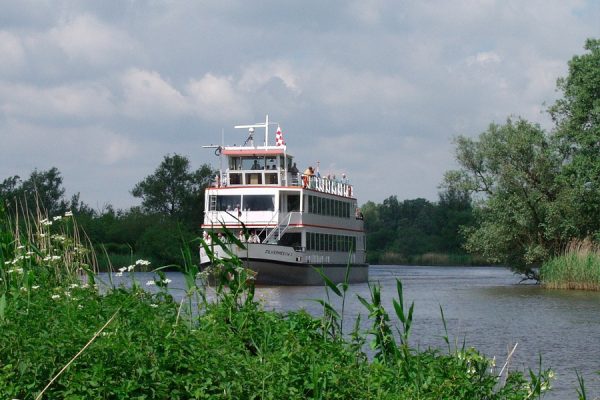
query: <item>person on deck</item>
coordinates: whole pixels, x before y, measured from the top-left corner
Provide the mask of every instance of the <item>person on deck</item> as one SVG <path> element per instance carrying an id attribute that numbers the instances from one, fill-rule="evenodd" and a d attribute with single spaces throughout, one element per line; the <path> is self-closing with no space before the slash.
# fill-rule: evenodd
<path id="1" fill-rule="evenodd" d="M 303 184 L 304 188 L 307 188 L 310 180 L 310 177 L 314 176 L 314 171 L 312 166 L 310 166 L 304 171 L 303 176 Z"/>

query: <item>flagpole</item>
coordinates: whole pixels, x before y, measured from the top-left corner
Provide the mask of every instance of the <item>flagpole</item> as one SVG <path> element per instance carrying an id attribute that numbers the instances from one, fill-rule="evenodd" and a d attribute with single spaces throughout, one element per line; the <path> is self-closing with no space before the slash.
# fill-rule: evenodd
<path id="1" fill-rule="evenodd" d="M 266 117 L 265 126 L 265 146 L 268 146 L 268 134 L 269 118 L 267 113 Z"/>

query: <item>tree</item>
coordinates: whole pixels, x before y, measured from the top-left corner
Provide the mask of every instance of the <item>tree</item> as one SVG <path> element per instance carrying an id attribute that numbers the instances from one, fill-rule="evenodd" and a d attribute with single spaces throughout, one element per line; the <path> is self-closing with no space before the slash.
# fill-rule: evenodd
<path id="1" fill-rule="evenodd" d="M 62 186 L 62 177 L 60 171 L 55 167 L 45 171 L 39 171 L 35 169 L 27 180 L 22 181 L 20 177 L 16 175 L 5 179 L 0 186 L 0 196 L 7 204 L 8 209 L 14 213 L 20 208 L 34 212 L 38 209 L 50 216 L 61 214 L 70 208 L 70 203 L 64 198 L 65 190 Z M 85 206 L 79 200 L 78 194 L 71 199 L 76 202 L 77 207 Z"/>
<path id="2" fill-rule="evenodd" d="M 584 47 L 589 53 L 574 56 L 569 63 L 569 76 L 558 79 L 557 86 L 564 96 L 548 109 L 556 125 L 556 138 L 565 164 L 561 174 L 561 184 L 565 187 L 564 200 L 577 227 L 578 236 L 592 236 L 600 231 L 600 39 L 588 39 Z"/>
<path id="3" fill-rule="evenodd" d="M 197 224 L 202 220 L 203 200 L 203 190 L 209 183 L 214 173 L 210 166 L 206 165 L 195 171 L 190 171 L 190 162 L 186 157 L 175 154 L 172 156 L 166 155 L 154 174 L 148 176 L 136 185 L 131 192 L 133 196 L 142 198 L 142 206 L 145 211 L 165 215 L 180 221 L 192 222 Z"/>
<path id="4" fill-rule="evenodd" d="M 465 230 L 467 238 L 466 247 L 470 252 L 482 254 L 491 262 L 503 263 L 528 274 L 550 255 L 556 253 L 565 239 L 563 232 L 550 227 L 555 227 L 556 210 L 555 203 L 559 197 L 560 187 L 555 183 L 561 164 L 546 133 L 538 126 L 521 119 L 514 121 L 509 118 L 504 125 L 493 124 L 476 139 L 460 136 L 456 140 L 456 158 L 462 168 L 458 171 L 449 171 L 445 177 L 445 186 L 454 191 L 467 191 L 479 195 L 476 209 L 477 225 Z"/>

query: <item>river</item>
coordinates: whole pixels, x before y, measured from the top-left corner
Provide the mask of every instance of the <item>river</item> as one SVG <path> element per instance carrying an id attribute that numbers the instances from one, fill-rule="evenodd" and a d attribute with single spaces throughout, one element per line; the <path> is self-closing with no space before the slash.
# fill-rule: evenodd
<path id="1" fill-rule="evenodd" d="M 396 278 L 403 282 L 405 304 L 415 303 L 411 340 L 413 345 L 421 348 L 434 347 L 447 352 L 447 346 L 441 337 L 445 335 L 439 306 L 443 308 L 451 344 L 460 347 L 465 342 L 468 347 L 474 347 L 490 357 L 495 357 L 499 369 L 503 365 L 510 349 L 517 345 L 509 367 L 520 370 L 537 369 L 541 354 L 544 368 L 552 368 L 555 374 L 551 390 L 543 399 L 576 399 L 577 380 L 575 370 L 584 376 L 589 400 L 600 395 L 600 322 L 600 292 L 545 290 L 536 285 L 519 284 L 520 278 L 503 267 L 431 267 L 409 266 L 371 266 L 368 278 L 372 284 L 377 282 L 381 285 L 383 302 L 392 319 L 396 321 L 391 300 L 396 296 Z M 313 315 L 321 315 L 322 307 L 311 299 L 325 299 L 325 289 L 319 287 L 263 286 L 257 288 L 256 295 L 267 309 L 282 311 L 305 309 Z M 369 299 L 368 284 L 352 284 L 346 301 L 345 318 L 347 332 L 360 312 L 365 330 L 367 312 L 355 295 Z M 168 273 L 174 295 L 179 297 L 177 288 L 184 288 L 182 274 Z M 139 273 L 139 281 L 144 282 L 150 278 L 150 274 Z"/>

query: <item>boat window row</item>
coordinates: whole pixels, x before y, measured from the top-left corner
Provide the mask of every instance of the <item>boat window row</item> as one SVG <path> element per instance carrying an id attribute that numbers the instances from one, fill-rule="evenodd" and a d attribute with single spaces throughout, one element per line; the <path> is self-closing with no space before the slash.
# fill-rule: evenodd
<path id="1" fill-rule="evenodd" d="M 209 211 L 274 211 L 275 207 L 275 195 L 211 195 L 209 198 Z"/>
<path id="2" fill-rule="evenodd" d="M 246 173 L 238 172 L 229 172 L 228 176 L 229 180 L 228 185 L 261 185 L 265 184 L 270 185 L 277 185 L 279 173 L 275 171 L 276 172 L 250 172 Z M 223 182 L 226 184 L 228 182 Z"/>
<path id="3" fill-rule="evenodd" d="M 229 170 L 274 170 L 278 168 L 278 166 L 283 169 L 284 167 L 284 157 L 268 156 L 251 156 L 233 157 L 229 156 Z M 288 163 L 291 162 L 291 158 L 288 158 Z"/>
<path id="4" fill-rule="evenodd" d="M 350 218 L 351 212 L 351 203 L 335 199 L 321 197 L 309 195 L 305 195 L 305 211 L 316 214 L 330 216 L 345 218 Z"/>
<path id="5" fill-rule="evenodd" d="M 306 246 L 307 250 L 326 251 L 348 252 L 356 249 L 356 236 L 326 234 L 307 232 L 306 235 Z"/>

